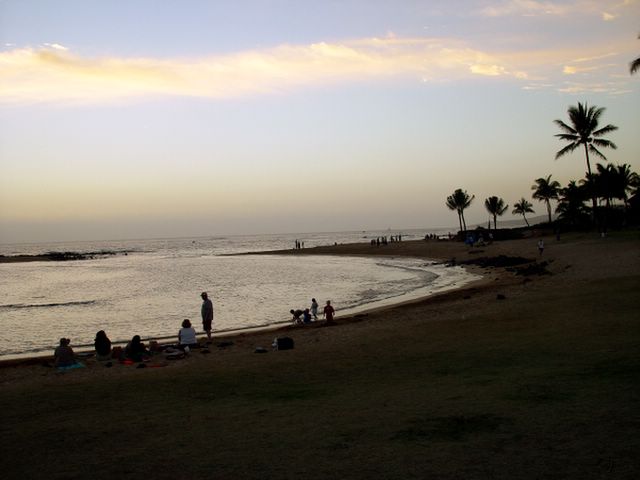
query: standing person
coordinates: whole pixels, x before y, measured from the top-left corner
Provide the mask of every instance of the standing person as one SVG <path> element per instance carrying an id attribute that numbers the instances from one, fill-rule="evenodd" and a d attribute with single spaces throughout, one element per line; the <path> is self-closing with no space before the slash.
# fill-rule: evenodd
<path id="1" fill-rule="evenodd" d="M 326 319 L 326 323 L 329 324 L 333 324 L 334 315 L 335 311 L 333 307 L 331 305 L 331 301 L 327 299 L 326 305 L 324 308 L 323 312 Z"/>
<path id="2" fill-rule="evenodd" d="M 207 292 L 202 292 L 201 297 L 203 301 L 201 309 L 201 313 L 203 326 L 203 330 L 206 332 L 207 338 L 207 343 L 211 343 L 212 339 L 211 334 L 213 318 L 214 317 L 212 301 L 208 297 Z"/>
<path id="3" fill-rule="evenodd" d="M 539 253 L 541 256 L 544 250 L 544 243 L 543 239 L 540 239 L 538 242 L 537 246 L 538 246 Z"/>
<path id="4" fill-rule="evenodd" d="M 319 306 L 315 298 L 312 298 L 310 310 L 314 320 L 317 320 L 318 319 L 317 315 Z"/>

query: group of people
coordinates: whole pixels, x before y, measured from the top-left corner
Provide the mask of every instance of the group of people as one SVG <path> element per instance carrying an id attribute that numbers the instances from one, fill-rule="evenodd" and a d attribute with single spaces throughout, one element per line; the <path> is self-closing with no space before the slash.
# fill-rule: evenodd
<path id="1" fill-rule="evenodd" d="M 389 237 L 385 236 L 379 237 L 372 239 L 370 243 L 373 246 L 388 245 L 389 243 L 400 242 L 402 241 L 402 236 L 403 235 L 399 234 L 396 236 L 391 236 Z"/>
<path id="2" fill-rule="evenodd" d="M 135 362 L 142 362 L 151 356 L 151 352 L 142 341 L 139 335 L 134 335 L 124 348 L 117 347 L 117 350 L 112 348 L 112 343 L 103 329 L 96 333 L 94 341 L 96 360 L 109 362 L 113 359 Z M 62 337 L 54 352 L 54 367 L 63 370 L 84 367 L 82 363 L 78 361 L 70 344 L 72 340 Z M 181 350 L 188 352 L 191 348 L 198 346 L 196 332 L 189 319 L 184 319 L 179 330 L 177 347 Z M 202 302 L 201 313 L 203 329 L 207 337 L 207 343 L 211 343 L 212 338 L 211 334 L 213 321 L 213 303 L 206 292 L 201 292 Z"/>
<path id="3" fill-rule="evenodd" d="M 312 298 L 310 307 L 303 309 L 291 309 L 290 312 L 293 315 L 292 320 L 295 324 L 307 324 L 318 320 L 318 313 L 319 305 L 315 298 Z M 325 307 L 323 309 L 323 316 L 327 324 L 332 324 L 334 320 L 335 310 L 331 304 L 331 300 L 327 300 Z"/>

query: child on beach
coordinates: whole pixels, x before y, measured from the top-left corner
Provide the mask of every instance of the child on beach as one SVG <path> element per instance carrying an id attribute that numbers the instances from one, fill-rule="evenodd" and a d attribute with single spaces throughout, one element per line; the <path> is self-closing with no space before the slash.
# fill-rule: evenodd
<path id="1" fill-rule="evenodd" d="M 331 301 L 327 299 L 326 305 L 324 308 L 323 313 L 326 320 L 326 324 L 333 324 L 335 310 L 334 309 L 331 305 Z"/>
<path id="2" fill-rule="evenodd" d="M 303 323 L 306 324 L 311 323 L 311 315 L 310 310 L 311 309 L 307 308 L 303 311 Z"/>
<path id="3" fill-rule="evenodd" d="M 312 298 L 310 310 L 314 320 L 316 320 L 318 319 L 317 315 L 319 306 L 315 298 Z"/>
<path id="4" fill-rule="evenodd" d="M 298 309 L 294 310 L 295 309 L 291 309 L 290 312 L 293 316 L 292 320 L 294 324 L 301 324 L 302 322 L 301 318 L 300 318 L 303 314 L 304 313 L 302 310 Z"/>

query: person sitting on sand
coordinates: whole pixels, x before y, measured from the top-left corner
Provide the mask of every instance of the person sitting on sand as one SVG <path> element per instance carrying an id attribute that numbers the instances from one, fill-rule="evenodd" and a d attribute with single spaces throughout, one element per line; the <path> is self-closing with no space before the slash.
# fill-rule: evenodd
<path id="1" fill-rule="evenodd" d="M 303 311 L 299 309 L 293 310 L 295 309 L 291 309 L 290 312 L 293 316 L 292 320 L 295 324 L 299 324 L 303 322 L 302 321 L 300 317 L 303 315 Z"/>
<path id="2" fill-rule="evenodd" d="M 105 331 L 102 330 L 97 333 L 94 341 L 94 345 L 96 353 L 96 359 L 99 361 L 107 361 L 111 360 L 111 343 L 110 339 L 106 335 Z"/>
<path id="3" fill-rule="evenodd" d="M 76 366 L 82 366 L 76 361 L 73 349 L 69 346 L 70 342 L 70 339 L 62 337 L 59 342 L 59 346 L 55 349 L 54 354 L 54 366 L 61 369 L 72 368 Z"/>
<path id="4" fill-rule="evenodd" d="M 183 351 L 186 347 L 193 348 L 198 345 L 196 337 L 196 332 L 191 323 L 189 319 L 184 319 L 182 323 L 182 328 L 180 329 L 178 334 L 179 346 Z"/>
<path id="5" fill-rule="evenodd" d="M 326 305 L 324 308 L 323 313 L 327 324 L 333 324 L 334 315 L 335 311 L 333 307 L 331 305 L 331 301 L 327 299 Z"/>
<path id="6" fill-rule="evenodd" d="M 126 346 L 124 352 L 124 357 L 135 362 L 141 362 L 149 357 L 150 355 L 149 351 L 146 348 L 139 335 L 135 335 L 132 339 Z"/>

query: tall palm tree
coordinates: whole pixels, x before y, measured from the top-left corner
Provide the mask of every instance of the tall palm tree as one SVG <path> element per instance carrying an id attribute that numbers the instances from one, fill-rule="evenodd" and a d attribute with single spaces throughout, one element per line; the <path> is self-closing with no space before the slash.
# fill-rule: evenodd
<path id="1" fill-rule="evenodd" d="M 534 192 L 531 197 L 534 199 L 545 202 L 548 213 L 548 222 L 552 223 L 550 200 L 558 198 L 560 188 L 560 184 L 556 181 L 551 179 L 552 174 L 544 178 L 539 178 L 535 180 L 536 183 L 531 187 Z"/>
<path id="2" fill-rule="evenodd" d="M 570 106 L 567 111 L 570 119 L 570 125 L 558 119 L 553 121 L 564 133 L 554 135 L 564 141 L 570 142 L 566 146 L 557 152 L 555 158 L 557 159 L 566 154 L 572 152 L 581 146 L 585 147 L 584 148 L 586 159 L 588 176 L 592 174 L 589 156 L 590 152 L 606 161 L 606 158 L 597 147 L 617 149 L 616 145 L 612 142 L 600 137 L 616 130 L 618 127 L 610 124 L 598 129 L 599 119 L 605 109 L 593 106 L 589 107 L 586 103 L 584 105 L 578 102 L 578 106 Z M 593 212 L 596 210 L 596 198 L 592 196 Z"/>
<path id="3" fill-rule="evenodd" d="M 447 197 L 446 202 L 447 207 L 452 210 L 456 210 L 459 219 L 460 227 L 461 231 L 466 231 L 466 224 L 463 211 L 469 206 L 475 197 L 474 195 L 469 196 L 469 194 L 461 189 L 456 189 L 453 194 Z"/>
<path id="4" fill-rule="evenodd" d="M 508 205 L 505 205 L 504 200 L 496 196 L 491 196 L 486 199 L 484 205 L 488 212 L 493 216 L 494 224 L 494 230 L 497 230 L 497 216 L 500 216 L 504 214 L 508 208 Z"/>
<path id="5" fill-rule="evenodd" d="M 640 57 L 632 61 L 630 65 L 630 73 L 633 74 L 637 72 L 640 68 Z M 638 37 L 640 40 L 640 35 Z"/>
<path id="6" fill-rule="evenodd" d="M 515 203 L 514 204 L 514 208 L 512 212 L 513 214 L 522 215 L 528 228 L 530 226 L 526 217 L 526 213 L 535 213 L 532 208 L 532 204 L 522 197 L 521 200 Z"/>

